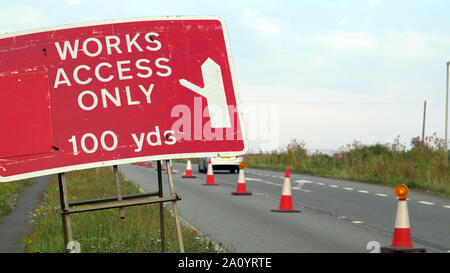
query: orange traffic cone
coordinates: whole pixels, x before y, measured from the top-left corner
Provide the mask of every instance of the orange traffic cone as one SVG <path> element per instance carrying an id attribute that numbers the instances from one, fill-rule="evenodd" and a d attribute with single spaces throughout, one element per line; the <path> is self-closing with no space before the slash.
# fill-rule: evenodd
<path id="1" fill-rule="evenodd" d="M 164 171 L 165 170 L 164 165 L 164 161 L 161 160 L 161 171 Z M 158 168 L 154 167 L 156 168 L 153 170 L 158 171 Z"/>
<path id="2" fill-rule="evenodd" d="M 145 166 L 145 162 L 137 162 L 136 165 L 143 166 Z"/>
<path id="3" fill-rule="evenodd" d="M 196 176 L 193 176 L 192 171 L 191 160 L 189 159 L 188 158 L 187 163 L 186 172 L 184 176 L 181 177 L 186 178 L 196 178 Z"/>
<path id="4" fill-rule="evenodd" d="M 173 174 L 175 174 L 179 172 L 173 169 L 173 165 L 171 160 L 168 161 L 170 161 L 170 165 L 172 173 Z M 168 169 L 166 169 L 166 174 L 168 174 Z"/>
<path id="5" fill-rule="evenodd" d="M 237 191 L 230 194 L 235 195 L 252 195 L 252 193 L 251 192 L 247 192 L 246 188 L 245 177 L 244 173 L 245 163 L 243 165 L 242 163 L 238 166 L 240 167 L 239 171 L 239 175 L 237 187 Z"/>
<path id="6" fill-rule="evenodd" d="M 413 248 L 410 229 L 409 218 L 407 204 L 407 196 L 409 191 L 406 185 L 402 184 L 396 187 L 394 191 L 395 195 L 399 198 L 398 203 L 393 238 L 391 247 L 382 247 L 381 250 L 382 253 L 421 253 L 426 252 L 426 248 Z"/>
<path id="7" fill-rule="evenodd" d="M 147 168 L 153 168 L 152 163 L 153 162 L 149 161 L 147 163 Z"/>
<path id="8" fill-rule="evenodd" d="M 291 190 L 290 177 L 289 168 L 287 168 L 286 171 L 283 188 L 280 203 L 279 209 L 277 210 L 270 210 L 273 212 L 300 212 L 300 210 L 294 210 L 293 207 Z"/>
<path id="9" fill-rule="evenodd" d="M 211 162 L 211 159 L 209 158 L 207 173 L 207 175 L 206 184 L 202 184 L 204 185 L 211 186 L 216 185 L 214 179 L 213 170 Z"/>

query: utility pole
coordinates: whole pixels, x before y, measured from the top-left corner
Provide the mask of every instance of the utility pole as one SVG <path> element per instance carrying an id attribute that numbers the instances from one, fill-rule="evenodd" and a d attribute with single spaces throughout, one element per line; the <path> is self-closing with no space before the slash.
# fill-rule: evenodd
<path id="1" fill-rule="evenodd" d="M 425 130 L 426 113 L 426 99 L 424 102 L 423 120 L 423 124 L 422 137 L 422 142 L 424 142 Z"/>
<path id="2" fill-rule="evenodd" d="M 445 125 L 445 152 L 447 155 L 448 147 L 448 112 L 449 88 L 449 71 L 450 61 L 448 61 L 447 64 L 447 72 L 446 91 L 446 100 Z"/>

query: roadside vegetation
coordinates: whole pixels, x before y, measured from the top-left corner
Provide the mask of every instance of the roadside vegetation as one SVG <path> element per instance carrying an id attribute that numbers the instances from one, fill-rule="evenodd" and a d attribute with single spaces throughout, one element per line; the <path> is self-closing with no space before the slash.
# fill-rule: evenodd
<path id="1" fill-rule="evenodd" d="M 443 196 L 450 197 L 450 153 L 444 151 L 445 142 L 434 135 L 422 140 L 418 137 L 412 139 L 410 149 L 399 142 L 398 136 L 392 144 L 386 144 L 364 145 L 357 141 L 341 147 L 339 152 L 331 156 L 319 153 L 308 155 L 304 143 L 293 139 L 283 152 L 275 152 L 252 154 L 246 155 L 246 161 L 249 167 L 275 169 L 282 170 L 289 166 L 291 171 L 303 174 L 373 183 L 391 186 L 403 183 L 410 187 Z"/>
<path id="2" fill-rule="evenodd" d="M 161 249 L 159 207 L 158 203 L 125 208 L 125 219 L 120 219 L 118 209 L 113 209 L 73 214 L 71 215 L 74 240 L 80 243 L 82 253 L 91 252 L 105 252 L 109 253 L 116 252 L 146 253 L 153 252 L 159 253 Z M 60 212 L 58 183 L 56 175 L 49 188 L 44 194 L 42 202 L 32 214 L 32 233 L 23 240 L 27 252 L 64 252 L 64 244 L 62 224 Z M 116 191 L 112 167 L 101 168 L 67 173 L 66 178 L 70 201 L 82 200 L 116 196 Z M 193 228 L 183 226 L 183 236 L 185 251 L 190 253 L 217 252 L 213 242 L 200 236 Z M 169 209 L 165 208 L 165 226 L 166 252 L 179 252 L 178 242 L 174 218 Z M 139 187 L 121 177 L 121 190 L 123 195 L 139 193 Z"/>
<path id="3" fill-rule="evenodd" d="M 4 216 L 11 212 L 14 208 L 16 204 L 16 200 L 18 195 L 24 191 L 27 186 L 31 185 L 31 179 L 26 179 L 24 180 L 16 181 L 4 183 L 0 183 L 0 220 Z"/>

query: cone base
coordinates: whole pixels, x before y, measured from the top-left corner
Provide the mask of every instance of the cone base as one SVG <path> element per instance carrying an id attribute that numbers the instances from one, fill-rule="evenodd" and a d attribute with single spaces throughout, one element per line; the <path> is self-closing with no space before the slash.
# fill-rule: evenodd
<path id="1" fill-rule="evenodd" d="M 388 247 L 381 247 L 381 248 L 380 252 L 383 253 L 426 253 L 426 249 L 424 248 L 406 248 Z"/>
<path id="2" fill-rule="evenodd" d="M 203 184 L 201 185 L 208 186 L 217 186 L 220 184 Z"/>
<path id="3" fill-rule="evenodd" d="M 302 211 L 298 210 L 286 210 L 274 209 L 272 210 L 271 211 L 271 212 L 275 212 L 288 213 L 299 213 Z"/>
<path id="4" fill-rule="evenodd" d="M 250 192 L 231 192 L 232 195 L 245 195 L 248 196 L 253 194 Z"/>
<path id="5" fill-rule="evenodd" d="M 196 176 L 188 176 L 184 175 L 184 176 L 181 177 L 183 178 L 196 178 Z"/>

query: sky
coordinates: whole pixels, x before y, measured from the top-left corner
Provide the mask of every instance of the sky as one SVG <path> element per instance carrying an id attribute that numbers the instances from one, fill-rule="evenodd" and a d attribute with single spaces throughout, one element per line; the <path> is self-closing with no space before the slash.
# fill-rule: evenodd
<path id="1" fill-rule="evenodd" d="M 450 59 L 450 1 L 385 0 L 247 1 L 203 1 L 177 0 L 151 1 L 135 0 L 109 1 L 83 0 L 49 1 L 0 0 L 0 33 L 11 32 L 42 27 L 93 21 L 148 16 L 187 15 L 216 15 L 222 17 L 227 25 L 239 91 L 248 130 L 250 152 L 282 149 L 294 138 L 305 143 L 309 150 L 337 150 L 344 145 L 357 140 L 364 144 L 392 143 L 398 135 L 401 143 L 409 145 L 411 138 L 422 135 L 423 105 L 427 100 L 425 135 L 444 138 L 445 118 L 446 64 Z"/>

